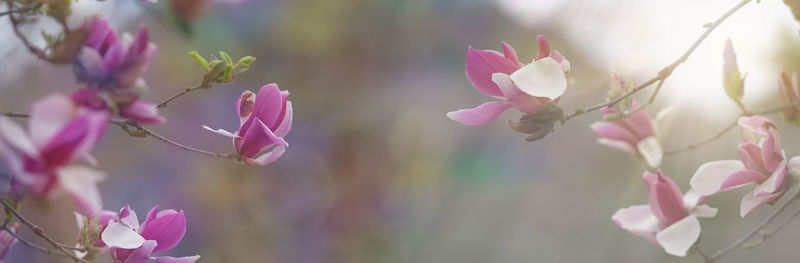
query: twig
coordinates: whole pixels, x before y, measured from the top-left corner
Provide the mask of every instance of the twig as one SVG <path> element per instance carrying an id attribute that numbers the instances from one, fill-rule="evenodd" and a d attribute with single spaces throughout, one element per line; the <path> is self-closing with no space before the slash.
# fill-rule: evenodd
<path id="1" fill-rule="evenodd" d="M 0 16 L 8 15 L 14 13 L 23 13 L 34 10 L 35 9 L 39 7 L 44 3 L 42 2 L 34 2 L 16 9 L 11 9 L 12 5 L 9 5 L 9 9 L 8 11 L 0 12 Z"/>
<path id="2" fill-rule="evenodd" d="M 42 228 L 31 222 L 25 218 L 11 205 L 4 199 L 0 199 L 0 203 L 4 206 L 6 210 L 12 213 L 20 222 L 28 227 L 33 233 L 42 238 L 52 245 L 54 247 L 60 250 L 63 254 L 68 256 L 77 262 L 90 263 L 82 258 L 80 258 L 69 250 L 66 248 L 73 248 L 70 246 L 64 245 L 56 241 L 46 234 Z"/>
<path id="3" fill-rule="evenodd" d="M 47 249 L 36 244 L 23 238 L 23 237 L 16 233 L 9 230 L 7 226 L 3 226 L 5 227 L 0 228 L 0 231 L 5 231 L 15 237 L 18 241 L 24 245 L 29 247 L 42 253 L 56 256 L 65 257 L 70 257 L 68 256 L 63 254 L 63 252 Z"/>
<path id="4" fill-rule="evenodd" d="M 144 127 L 140 123 L 125 119 L 110 119 L 109 123 L 120 127 L 133 137 L 152 137 L 161 141 L 172 145 L 186 151 L 198 153 L 217 158 L 221 158 L 233 160 L 238 159 L 234 153 L 217 153 L 199 149 L 193 147 L 187 146 L 165 137 L 151 130 Z M 1 114 L 4 116 L 18 118 L 30 118 L 30 115 L 10 112 L 6 112 Z"/>
<path id="5" fill-rule="evenodd" d="M 800 184 L 792 189 L 793 193 L 787 196 L 788 200 L 780 206 L 762 222 L 748 232 L 738 240 L 727 247 L 717 252 L 713 255 L 705 259 L 705 263 L 712 263 L 725 255 L 731 251 L 742 246 L 745 242 L 761 231 L 791 204 L 795 201 L 800 194 Z"/>
<path id="6" fill-rule="evenodd" d="M 679 148 L 664 151 L 664 156 L 672 155 L 683 152 L 695 149 L 721 138 L 725 134 L 732 129 L 737 126 L 739 118 L 746 116 L 761 115 L 766 115 L 783 111 L 787 109 L 795 108 L 800 107 L 800 103 L 795 103 L 758 112 L 746 112 L 740 115 L 732 122 L 727 126 L 712 136 L 692 144 Z"/>
<path id="7" fill-rule="evenodd" d="M 652 101 L 663 83 L 679 65 L 685 62 L 689 57 L 699 46 L 721 23 L 738 10 L 753 0 L 743 0 L 725 13 L 712 23 L 708 24 L 706 31 L 691 45 L 689 49 L 685 51 L 683 55 L 660 71 L 656 76 L 643 83 L 631 90 L 621 96 L 607 102 L 598 104 L 593 106 L 576 110 L 572 113 L 563 118 L 562 123 L 577 116 L 613 105 L 649 86 L 658 81 L 660 81 L 659 88 L 655 91 L 651 100 Z"/>
<path id="8" fill-rule="evenodd" d="M 21 32 L 18 27 L 22 22 L 16 18 L 13 13 L 9 13 L 8 16 L 10 21 L 12 25 L 12 28 L 15 34 L 23 43 L 30 51 L 32 53 L 42 60 L 47 61 L 53 63 L 58 63 L 51 58 L 47 56 L 46 52 L 33 45 Z M 13 0 L 5 0 L 10 10 L 14 5 Z"/>
<path id="9" fill-rule="evenodd" d="M 163 101 L 157 105 L 157 108 L 161 108 L 166 107 L 168 103 L 177 98 L 195 90 L 203 88 L 210 88 L 212 84 L 206 83 L 201 83 L 189 88 L 185 88 L 185 89 L 171 96 Z"/>

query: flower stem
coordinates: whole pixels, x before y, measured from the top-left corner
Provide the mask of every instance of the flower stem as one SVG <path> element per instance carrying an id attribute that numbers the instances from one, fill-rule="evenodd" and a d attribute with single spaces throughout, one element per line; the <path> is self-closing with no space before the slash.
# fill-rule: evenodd
<path id="1" fill-rule="evenodd" d="M 212 85 L 208 83 L 201 83 L 192 87 L 186 88 L 183 90 L 171 96 L 163 101 L 157 105 L 157 108 L 161 108 L 166 107 L 168 103 L 177 98 L 195 90 L 202 88 L 210 88 Z"/>

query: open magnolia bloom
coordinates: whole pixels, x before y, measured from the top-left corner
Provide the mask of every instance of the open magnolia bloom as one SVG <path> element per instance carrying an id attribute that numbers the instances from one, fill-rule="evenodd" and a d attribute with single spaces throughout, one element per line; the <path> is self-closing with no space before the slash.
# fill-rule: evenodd
<path id="1" fill-rule="evenodd" d="M 201 256 L 194 256 L 178 258 L 170 257 L 154 257 L 153 254 L 171 249 L 177 245 L 184 236 L 186 229 L 186 220 L 183 211 L 168 210 L 158 211 L 158 206 L 150 209 L 144 222 L 140 225 L 135 212 L 126 205 L 121 211 L 118 217 L 109 221 L 100 235 L 101 239 L 111 250 L 111 255 L 115 262 L 130 263 L 145 263 L 153 261 L 157 263 L 193 263 Z"/>
<path id="2" fill-rule="evenodd" d="M 649 204 L 632 206 L 618 210 L 612 217 L 618 226 L 663 247 L 668 254 L 679 256 L 685 256 L 687 252 L 700 236 L 701 229 L 698 217 L 714 217 L 718 210 L 705 205 L 699 205 L 707 198 L 690 189 L 683 197 L 681 191 L 673 180 L 665 176 L 660 171 L 656 174 L 645 172 L 643 176 L 646 181 L 649 192 Z"/>
<path id="3" fill-rule="evenodd" d="M 596 141 L 599 143 L 644 159 L 651 168 L 659 168 L 663 157 L 663 151 L 659 141 L 661 136 L 666 132 L 657 130 L 661 129 L 665 129 L 670 120 L 675 108 L 668 107 L 663 109 L 658 113 L 654 122 L 645 111 L 639 111 L 633 114 L 628 118 L 614 122 L 599 121 L 592 124 L 591 128 L 600 138 Z M 614 109 L 607 107 L 602 110 L 604 115 L 617 114 Z M 632 111 L 638 109 L 639 105 L 633 102 Z"/>
<path id="4" fill-rule="evenodd" d="M 75 104 L 65 95 L 56 94 L 40 99 L 33 104 L 27 131 L 7 117 L 0 117 L 0 155 L 7 163 L 12 173 L 12 184 L 19 185 L 27 192 L 40 199 L 47 199 L 55 196 L 60 192 L 65 192 L 73 198 L 81 212 L 90 216 L 99 212 L 102 207 L 100 195 L 96 185 L 104 177 L 102 173 L 91 168 L 72 164 L 76 159 L 84 159 L 91 163 L 95 162 L 89 153 L 103 134 L 109 119 L 109 113 L 102 111 L 93 111 Z"/>
<path id="5" fill-rule="evenodd" d="M 284 152 L 288 144 L 283 138 L 288 134 L 291 128 L 293 113 L 291 102 L 288 101 L 289 91 L 279 91 L 277 84 L 272 83 L 263 87 L 255 94 L 249 91 L 245 91 L 236 102 L 236 111 L 240 120 L 239 130 L 234 133 L 221 129 L 215 130 L 207 126 L 202 126 L 208 130 L 227 137 L 233 138 L 234 147 L 241 156 L 243 162 L 256 165 L 264 165 L 276 161 Z"/>
<path id="6" fill-rule="evenodd" d="M 501 100 L 488 102 L 471 109 L 464 109 L 446 113 L 449 118 L 462 124 L 474 126 L 485 124 L 493 120 L 505 111 L 513 107 L 524 113 L 531 114 L 537 113 L 550 101 L 556 102 L 566 89 L 567 85 L 565 73 L 569 71 L 569 62 L 555 50 L 551 52 L 547 41 L 543 35 L 539 35 L 537 39 L 540 48 L 538 57 L 529 64 L 525 65 L 519 61 L 516 51 L 511 46 L 504 42 L 502 44 L 504 54 L 491 50 L 475 50 L 470 46 L 467 53 L 466 64 L 466 74 L 469 80 L 478 91 Z"/>
<path id="7" fill-rule="evenodd" d="M 752 183 L 757 185 L 754 190 L 743 197 L 739 214 L 743 217 L 753 210 L 765 204 L 774 202 L 786 192 L 789 180 L 786 179 L 789 168 L 800 168 L 800 158 L 796 157 L 787 162 L 785 154 L 781 148 L 780 137 L 775 127 L 769 118 L 762 116 L 754 116 L 750 117 L 741 117 L 738 122 L 743 142 L 737 147 L 741 161 L 737 160 L 725 160 L 708 162 L 700 166 L 691 180 L 691 187 L 701 194 L 708 195 L 722 192 Z"/>

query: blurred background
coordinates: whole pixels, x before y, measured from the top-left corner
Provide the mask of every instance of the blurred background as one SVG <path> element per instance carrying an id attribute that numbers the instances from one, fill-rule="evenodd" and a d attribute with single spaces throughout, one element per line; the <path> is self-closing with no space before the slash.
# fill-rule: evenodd
<path id="1" fill-rule="evenodd" d="M 641 176 L 646 166 L 632 157 L 597 144 L 589 125 L 601 118 L 597 112 L 571 120 L 543 140 L 528 143 L 505 123 L 522 115 L 513 109 L 486 126 L 468 127 L 449 120 L 444 113 L 492 100 L 473 88 L 463 73 L 467 47 L 500 50 L 500 40 L 512 44 L 526 63 L 537 54 L 536 35 L 542 32 L 571 63 L 568 88 L 559 105 L 568 111 L 604 101 L 611 70 L 639 84 L 681 55 L 713 20 L 736 4 L 737 0 L 702 1 L 456 0 L 253 0 L 235 4 L 207 3 L 203 0 L 163 0 L 154 5 L 128 1 L 81 1 L 76 3 L 75 25 L 93 13 L 108 17 L 118 31 L 133 31 L 146 23 L 159 50 L 144 77 L 151 89 L 143 97 L 154 102 L 199 82 L 204 72 L 185 53 L 195 50 L 206 56 L 225 50 L 235 58 L 251 54 L 258 59 L 241 81 L 188 94 L 161 111 L 169 122 L 152 129 L 183 144 L 218 152 L 232 151 L 231 141 L 201 129 L 201 124 L 235 131 L 238 123 L 233 103 L 244 90 L 256 91 L 270 81 L 291 92 L 295 115 L 287 152 L 277 162 L 264 167 L 248 166 L 187 152 L 152 139 L 132 138 L 112 125 L 94 153 L 109 178 L 100 184 L 106 209 L 117 210 L 129 203 L 140 215 L 155 206 L 185 210 L 189 229 L 179 246 L 163 255 L 177 256 L 202 255 L 200 262 L 404 262 L 700 262 L 698 255 L 675 259 L 660 248 L 615 226 L 610 217 L 617 209 L 647 202 L 647 190 Z M 739 115 L 737 106 L 726 98 L 722 86 L 722 49 L 726 38 L 732 39 L 742 72 L 747 74 L 744 101 L 753 111 L 778 106 L 777 85 L 780 72 L 800 72 L 799 25 L 782 1 L 766 0 L 749 4 L 720 26 L 667 81 L 650 114 L 670 104 L 680 109 L 663 146 L 669 149 L 699 141 L 726 126 Z M 0 111 L 28 112 L 31 101 L 53 91 L 68 93 L 77 88 L 70 67 L 58 67 L 36 61 L 13 35 L 5 18 L 0 25 Z M 739 200 L 747 188 L 713 197 L 708 203 L 721 210 L 716 218 L 702 220 L 702 246 L 709 252 L 730 244 L 773 210 L 765 207 L 743 219 L 738 216 Z M 662 170 L 685 190 L 699 164 L 718 159 L 737 159 L 738 130 L 700 149 L 665 158 Z M 74 240 L 77 233 L 71 201 L 64 199 L 45 204 L 28 202 L 22 211 L 61 241 Z M 800 236 L 798 221 L 758 249 L 732 252 L 723 262 L 794 261 Z M 799 131 L 774 114 L 788 156 L 800 155 Z M 8 255 L 6 262 L 57 262 L 18 244 Z M 56 27 L 44 21 L 26 29 L 32 37 Z M 638 95 L 639 102 L 647 99 L 652 87 Z"/>

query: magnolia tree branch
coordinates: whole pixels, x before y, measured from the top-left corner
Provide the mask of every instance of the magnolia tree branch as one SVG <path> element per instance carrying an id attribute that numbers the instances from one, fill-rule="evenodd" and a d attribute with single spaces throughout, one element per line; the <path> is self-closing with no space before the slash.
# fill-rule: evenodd
<path id="1" fill-rule="evenodd" d="M 800 196 L 800 184 L 791 189 L 792 193 L 786 196 L 789 199 L 780 206 L 771 214 L 764 220 L 755 227 L 748 232 L 738 240 L 725 248 L 716 252 L 716 253 L 711 256 L 705 258 L 705 263 L 712 263 L 714 262 L 728 253 L 733 250 L 742 247 L 749 239 L 753 237 L 757 234 L 762 232 L 765 227 L 771 222 L 780 214 L 791 204 Z M 797 215 L 796 214 L 791 216 L 793 217 Z M 780 226 L 781 228 L 785 223 Z M 765 239 L 768 237 L 762 237 Z"/>
<path id="2" fill-rule="evenodd" d="M 708 138 L 704 139 L 692 144 L 678 148 L 664 151 L 664 155 L 672 155 L 691 150 L 698 148 L 716 140 L 720 138 L 735 127 L 737 126 L 739 118 L 747 116 L 762 115 L 766 115 L 780 112 L 789 109 L 796 108 L 800 108 L 800 103 L 795 103 L 758 112 L 748 112 L 744 113 L 739 116 L 732 122 L 727 126 L 718 132 Z"/>
<path id="3" fill-rule="evenodd" d="M 56 249 L 60 250 L 60 253 L 72 259 L 77 262 L 90 263 L 74 254 L 71 250 L 83 250 L 83 248 L 77 248 L 70 246 L 65 245 L 56 241 L 44 232 L 42 228 L 35 224 L 31 222 L 20 214 L 17 210 L 4 199 L 0 199 L 0 204 L 2 204 L 8 212 L 9 212 L 15 217 L 23 224 L 27 226 L 33 233 L 45 240 L 52 245 Z M 45 249 L 36 245 L 41 252 L 50 254 L 51 250 Z M 20 241 L 25 244 L 34 245 L 33 243 L 25 243 L 24 241 Z M 16 237 L 19 235 L 12 234 Z M 8 231 L 10 233 L 14 232 Z"/>
<path id="4" fill-rule="evenodd" d="M 161 108 L 166 107 L 168 103 L 177 98 L 195 90 L 203 88 L 209 88 L 213 85 L 209 83 L 201 83 L 192 87 L 186 88 L 183 90 L 171 96 L 163 101 L 157 105 L 157 108 Z"/>
<path id="5" fill-rule="evenodd" d="M 217 158 L 221 158 L 233 160 L 237 160 L 236 154 L 232 153 L 217 153 L 199 149 L 179 143 L 171 139 L 165 137 L 147 128 L 136 122 L 125 119 L 110 119 L 109 123 L 120 127 L 133 137 L 152 137 L 186 151 L 193 152 Z M 4 116 L 18 118 L 30 118 L 30 115 L 10 112 L 6 112 L 1 114 Z"/>
<path id="6" fill-rule="evenodd" d="M 664 81 L 673 73 L 674 69 L 686 61 L 689 57 L 710 34 L 725 20 L 752 0 L 743 0 L 729 10 L 712 23 L 705 25 L 707 28 L 705 32 L 684 52 L 682 56 L 664 68 L 655 76 L 622 95 L 607 102 L 598 104 L 590 107 L 575 110 L 574 112 L 566 116 L 562 122 L 566 121 L 577 116 L 613 105 L 629 97 L 643 89 L 648 87 L 654 83 L 659 82 L 658 88 L 656 89 L 648 102 L 648 105 L 653 102 Z"/>
<path id="7" fill-rule="evenodd" d="M 11 23 L 13 31 L 18 38 L 20 39 L 30 52 L 37 56 L 38 58 L 48 62 L 55 63 L 55 61 L 49 57 L 47 55 L 45 51 L 33 45 L 22 33 L 19 29 L 19 27 L 22 21 L 15 17 L 13 13 L 17 13 L 26 12 L 20 9 L 26 8 L 26 6 L 14 9 L 11 8 L 16 4 L 11 0 L 5 0 L 8 6 L 9 10 L 8 16 Z M 38 2 L 37 6 L 42 4 L 42 2 Z"/>

